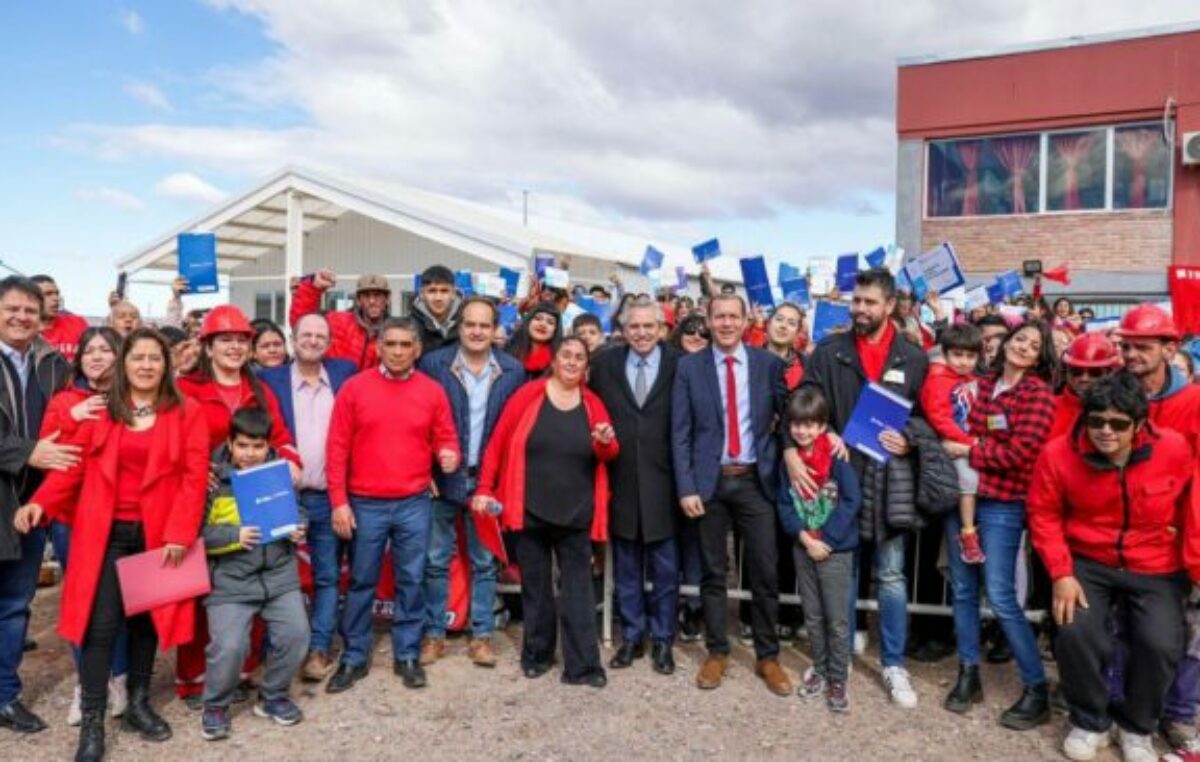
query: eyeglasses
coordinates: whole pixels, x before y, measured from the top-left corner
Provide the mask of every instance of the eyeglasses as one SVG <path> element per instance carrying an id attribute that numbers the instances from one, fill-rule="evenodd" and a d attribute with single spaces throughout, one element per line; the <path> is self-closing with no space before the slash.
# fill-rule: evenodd
<path id="1" fill-rule="evenodd" d="M 710 340 L 710 333 L 706 330 L 698 328 L 688 328 L 683 331 L 683 335 L 690 336 L 699 336 L 706 340 Z"/>
<path id="2" fill-rule="evenodd" d="M 1134 426 L 1134 421 L 1128 418 L 1120 417 L 1108 417 L 1097 414 L 1091 414 L 1086 417 L 1085 423 L 1087 428 L 1091 430 L 1101 430 L 1107 426 L 1113 433 L 1123 433 L 1128 431 Z"/>
<path id="3" fill-rule="evenodd" d="M 1102 378 L 1110 373 L 1112 369 L 1104 368 L 1086 368 L 1067 366 L 1067 370 L 1068 374 L 1074 377 L 1080 377 L 1087 376 L 1093 378 Z"/>

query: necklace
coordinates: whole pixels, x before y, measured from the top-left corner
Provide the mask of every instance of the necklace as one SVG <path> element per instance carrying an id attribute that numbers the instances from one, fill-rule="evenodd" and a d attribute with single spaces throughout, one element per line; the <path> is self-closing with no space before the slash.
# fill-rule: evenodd
<path id="1" fill-rule="evenodd" d="M 156 406 L 152 404 L 141 406 L 134 406 L 130 412 L 134 418 L 142 418 L 152 416 L 156 411 Z"/>

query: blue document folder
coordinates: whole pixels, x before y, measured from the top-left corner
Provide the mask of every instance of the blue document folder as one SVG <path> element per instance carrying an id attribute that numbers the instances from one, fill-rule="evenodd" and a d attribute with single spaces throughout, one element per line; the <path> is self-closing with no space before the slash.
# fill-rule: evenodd
<path id="1" fill-rule="evenodd" d="M 849 305 L 843 303 L 824 301 L 817 301 L 814 313 L 812 333 L 814 342 L 819 342 L 831 333 L 834 329 L 849 325 L 851 319 Z"/>
<path id="2" fill-rule="evenodd" d="M 870 268 L 879 268 L 884 267 L 886 261 L 887 253 L 886 249 L 881 246 L 863 256 Z"/>
<path id="3" fill-rule="evenodd" d="M 697 264 L 701 264 L 704 262 L 717 257 L 721 255 L 719 240 L 715 238 L 696 245 L 692 247 L 692 253 Z"/>
<path id="4" fill-rule="evenodd" d="M 535 273 L 538 279 L 543 279 L 546 268 L 553 268 L 555 265 L 555 259 L 553 255 L 547 254 L 536 254 L 534 259 Z"/>
<path id="5" fill-rule="evenodd" d="M 643 258 L 638 271 L 643 275 L 648 275 L 652 272 L 662 268 L 664 260 L 664 254 L 653 246 L 647 245 Z"/>
<path id="6" fill-rule="evenodd" d="M 743 277 L 743 282 L 750 304 L 768 309 L 774 308 L 774 301 L 764 259 L 761 255 L 756 257 L 744 258 L 740 260 Z"/>
<path id="7" fill-rule="evenodd" d="M 188 280 L 188 287 L 185 293 L 193 294 L 200 293 L 216 293 L 219 289 L 217 271 L 216 237 L 210 232 L 200 234 L 180 234 L 177 240 L 178 262 L 178 274 Z"/>
<path id="8" fill-rule="evenodd" d="M 505 282 L 505 287 L 508 298 L 515 298 L 519 287 L 521 275 L 519 271 L 504 267 L 500 267 L 499 274 Z"/>
<path id="9" fill-rule="evenodd" d="M 869 383 L 862 390 L 849 420 L 842 434 L 845 444 L 882 463 L 887 461 L 891 456 L 879 443 L 879 434 L 889 430 L 902 432 L 911 416 L 912 402 L 875 383 Z"/>
<path id="10" fill-rule="evenodd" d="M 800 276 L 786 280 L 780 281 L 780 287 L 784 300 L 805 308 L 806 308 L 810 300 L 809 283 L 806 277 Z"/>
<path id="11" fill-rule="evenodd" d="M 998 283 L 1005 297 L 1010 298 L 1017 296 L 1024 292 L 1024 285 L 1020 275 L 1014 270 L 1010 270 L 997 276 L 996 282 Z"/>
<path id="12" fill-rule="evenodd" d="M 987 295 L 990 304 L 998 305 L 1005 301 L 1004 286 L 998 280 L 986 286 Z"/>
<path id="13" fill-rule="evenodd" d="M 282 460 L 276 460 L 265 464 L 233 473 L 230 479 L 242 526 L 258 527 L 261 531 L 263 544 L 285 538 L 300 525 L 299 510 L 288 463 Z"/>
<path id="14" fill-rule="evenodd" d="M 500 325 L 507 331 L 511 331 L 520 318 L 517 306 L 513 304 L 502 304 L 499 308 Z"/>
<path id="15" fill-rule="evenodd" d="M 460 270 L 455 273 L 455 283 L 456 287 L 462 294 L 464 298 L 469 298 L 475 294 L 473 283 L 472 272 L 469 270 Z"/>
<path id="16" fill-rule="evenodd" d="M 798 268 L 785 262 L 780 262 L 778 270 L 778 281 L 781 285 L 785 281 L 792 280 L 803 276 L 804 273 Z"/>
<path id="17" fill-rule="evenodd" d="M 848 294 L 854 290 L 855 280 L 858 270 L 858 253 L 841 254 L 837 259 L 836 270 L 836 281 L 837 287 L 840 292 Z"/>

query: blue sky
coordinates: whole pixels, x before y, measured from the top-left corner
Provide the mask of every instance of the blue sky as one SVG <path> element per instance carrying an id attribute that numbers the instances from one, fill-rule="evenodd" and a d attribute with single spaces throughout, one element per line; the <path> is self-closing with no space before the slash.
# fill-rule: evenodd
<path id="1" fill-rule="evenodd" d="M 726 248 L 800 263 L 809 256 L 868 250 L 893 238 L 895 58 L 899 55 L 965 49 L 1184 20 L 1192 11 L 1188 2 L 1165 2 L 1148 8 L 1116 0 L 1046 4 L 1028 0 L 925 0 L 898 13 L 883 0 L 763 0 L 751 15 L 738 3 L 614 0 L 601 4 L 462 2 L 403 3 L 386 0 L 176 0 L 132 3 L 11 0 L 0 4 L 0 126 L 0 260 L 27 273 L 48 271 L 59 280 L 71 310 L 99 315 L 116 276 L 113 261 L 287 164 L 305 165 L 339 178 L 398 182 L 497 205 L 518 204 L 520 188 L 531 188 L 538 211 L 616 227 L 636 224 L 682 244 L 718 235 Z M 132 296 L 150 314 L 160 313 L 166 290 L 138 286 Z"/>

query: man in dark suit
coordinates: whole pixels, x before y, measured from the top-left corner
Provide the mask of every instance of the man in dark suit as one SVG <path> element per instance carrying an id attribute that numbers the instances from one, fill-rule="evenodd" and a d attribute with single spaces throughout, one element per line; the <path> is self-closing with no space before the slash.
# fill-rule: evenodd
<path id="1" fill-rule="evenodd" d="M 652 641 L 652 666 L 660 674 L 673 674 L 675 666 L 672 653 L 678 597 L 679 565 L 675 541 L 676 517 L 674 479 L 670 454 L 671 432 L 671 389 L 680 353 L 657 339 L 664 320 L 660 305 L 642 296 L 627 303 L 619 318 L 628 345 L 603 351 L 592 362 L 589 382 L 610 413 L 622 452 L 608 465 L 612 495 L 609 510 L 617 603 L 624 641 L 610 662 L 612 668 L 629 667 L 635 659 L 644 655 L 647 628 Z M 653 584 L 652 592 L 648 597 L 643 584 L 647 577 Z"/>
<path id="2" fill-rule="evenodd" d="M 774 694 L 789 695 L 792 683 L 778 663 L 779 646 L 777 633 L 778 595 L 775 500 L 778 463 L 777 422 L 786 401 L 783 362 L 766 351 L 744 346 L 742 339 L 747 320 L 746 304 L 738 295 L 719 294 L 710 301 L 709 316 L 713 343 L 710 350 L 697 352 L 679 360 L 672 392 L 672 449 L 677 489 L 683 514 L 699 522 L 703 567 L 701 590 L 709 656 L 696 677 L 699 688 L 710 689 L 720 686 L 729 660 L 730 646 L 727 631 L 727 534 L 733 524 L 741 534 L 752 596 L 752 625 L 757 662 L 756 671 Z"/>

